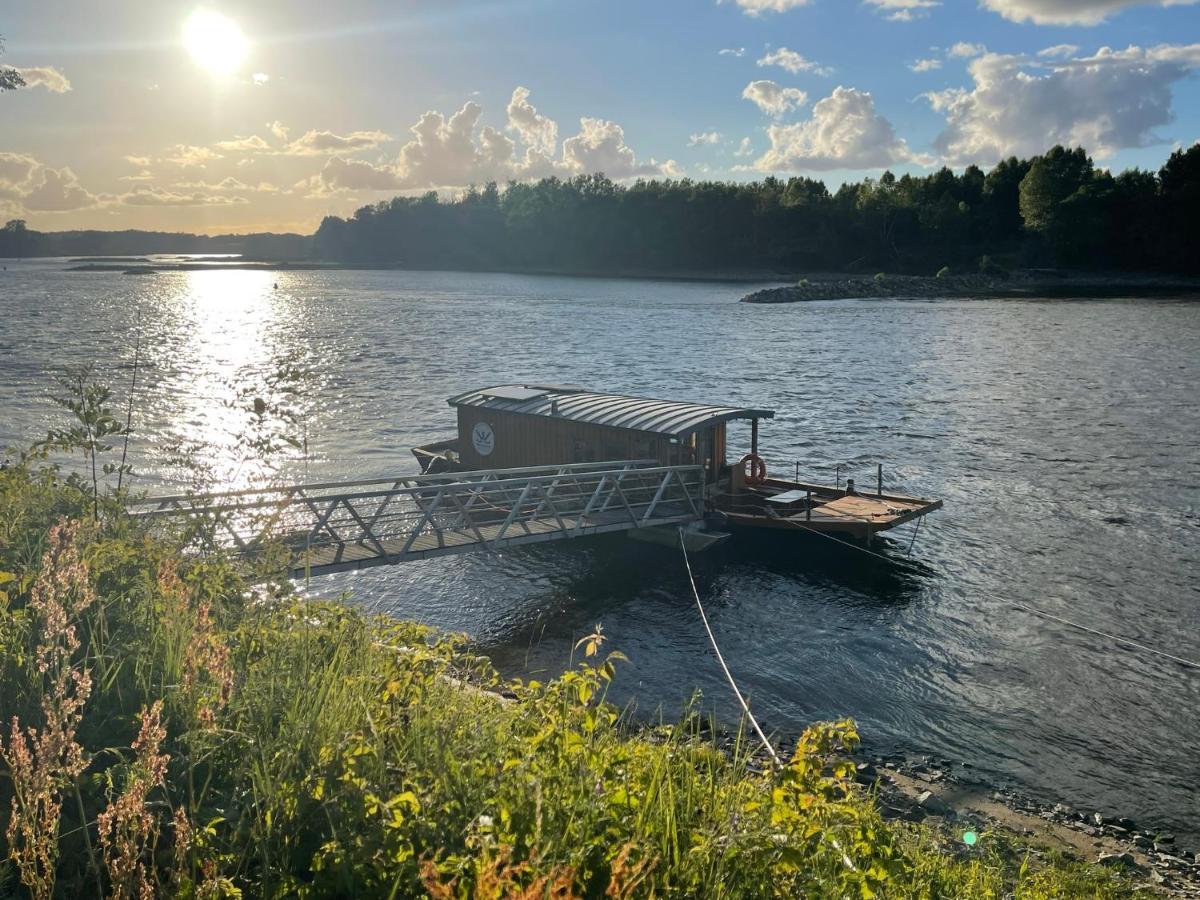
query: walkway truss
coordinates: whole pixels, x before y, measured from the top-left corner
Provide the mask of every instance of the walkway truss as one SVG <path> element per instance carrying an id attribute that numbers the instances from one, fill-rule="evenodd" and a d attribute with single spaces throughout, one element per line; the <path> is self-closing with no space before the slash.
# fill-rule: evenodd
<path id="1" fill-rule="evenodd" d="M 457 553 L 484 550 L 695 521 L 703 517 L 703 470 L 696 466 L 662 466 L 654 461 L 619 461 L 547 467 L 453 473 L 152 498 L 133 504 L 132 515 L 181 532 L 190 546 L 200 551 L 221 547 L 250 557 L 281 545 L 291 551 L 291 572 L 315 575 Z"/>

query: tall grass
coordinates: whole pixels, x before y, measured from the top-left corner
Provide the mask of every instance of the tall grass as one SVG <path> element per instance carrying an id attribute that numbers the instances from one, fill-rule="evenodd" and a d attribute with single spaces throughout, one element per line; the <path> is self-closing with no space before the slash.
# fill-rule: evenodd
<path id="1" fill-rule="evenodd" d="M 1125 897 L 1130 885 L 1104 869 L 1025 854 L 1006 836 L 986 833 L 972 850 L 933 829 L 883 820 L 872 796 L 856 785 L 847 755 L 859 740 L 851 722 L 814 725 L 780 773 L 755 766 L 743 741 L 718 750 L 696 714 L 650 730 L 626 721 L 604 698 L 622 663 L 593 639 L 571 671 L 551 681 L 503 685 L 516 699 L 500 700 L 498 675 L 460 640 L 413 624 L 364 615 L 344 605 L 299 600 L 282 581 L 261 586 L 253 596 L 235 564 L 218 556 L 183 558 L 171 544 L 143 534 L 110 503 L 94 526 L 92 484 L 64 479 L 33 459 L 0 472 L 0 710 L 4 767 L 0 774 L 0 896 L 589 898 L 678 897 Z M 53 733 L 58 753 L 30 754 L 31 739 Z"/>

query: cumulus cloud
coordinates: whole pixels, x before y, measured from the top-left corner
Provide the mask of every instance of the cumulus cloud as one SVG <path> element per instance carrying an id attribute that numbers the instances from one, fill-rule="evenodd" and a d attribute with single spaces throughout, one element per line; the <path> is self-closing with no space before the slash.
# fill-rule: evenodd
<path id="1" fill-rule="evenodd" d="M 507 130 L 518 137 L 514 140 L 496 128 L 480 125 L 482 106 L 470 100 L 449 117 L 438 111 L 427 111 L 410 130 L 414 138 L 404 144 L 395 160 L 370 162 L 334 155 L 317 176 L 300 182 L 295 188 L 317 194 L 338 191 L 371 191 L 458 188 L 490 181 L 521 180 L 602 172 L 614 179 L 679 174 L 675 162 L 640 161 L 626 142 L 623 129 L 617 123 L 597 118 L 581 118 L 579 133 L 563 141 L 560 155 L 557 147 L 558 123 L 539 113 L 529 101 L 530 91 L 518 85 L 507 107 Z M 518 141 L 526 153 L 518 155 Z"/>
<path id="2" fill-rule="evenodd" d="M 289 134 L 289 128 L 280 121 L 276 120 L 265 124 L 274 137 L 281 141 L 287 141 Z"/>
<path id="3" fill-rule="evenodd" d="M 974 83 L 972 89 L 957 88 L 926 95 L 934 110 L 945 115 L 947 126 L 934 143 L 949 164 L 990 163 L 1013 154 L 1024 156 L 1040 153 L 1054 144 L 1083 146 L 1101 158 L 1118 150 L 1160 142 L 1153 130 L 1171 122 L 1171 86 L 1200 67 L 1200 44 L 1118 49 L 1101 48 L 1094 56 L 1057 60 L 1036 60 L 1014 55 L 986 54 L 972 61 L 969 70 Z"/>
<path id="4" fill-rule="evenodd" d="M 27 88 L 42 87 L 53 93 L 64 93 L 71 90 L 71 84 L 69 80 L 60 70 L 52 66 L 42 66 L 38 67 L 14 67 L 23 80 Z"/>
<path id="5" fill-rule="evenodd" d="M 614 179 L 662 175 L 676 177 L 681 174 L 674 162 L 669 160 L 661 164 L 652 159 L 647 162 L 638 162 L 634 152 L 626 143 L 623 129 L 615 123 L 607 120 L 585 117 L 580 119 L 580 133 L 563 142 L 563 162 L 569 170 L 576 174 L 601 172 Z"/>
<path id="6" fill-rule="evenodd" d="M 803 71 L 813 72 L 815 74 L 827 76 L 832 74 L 832 70 L 807 59 L 799 53 L 783 46 L 767 53 L 757 61 L 757 66 L 778 66 L 793 74 L 797 74 Z"/>
<path id="7" fill-rule="evenodd" d="M 942 5 L 939 0 L 864 0 L 870 5 L 876 8 L 890 20 L 907 22 L 928 15 L 929 9 Z"/>
<path id="8" fill-rule="evenodd" d="M 521 140 L 530 151 L 552 157 L 556 153 L 558 128 L 555 121 L 538 113 L 536 109 L 529 101 L 530 92 L 526 87 L 518 86 L 514 90 L 506 110 L 509 130 L 518 134 Z"/>
<path id="9" fill-rule="evenodd" d="M 288 155 L 328 155 L 339 153 L 355 152 L 376 147 L 392 140 L 392 136 L 380 131 L 355 131 L 345 135 L 339 135 L 329 131 L 310 130 L 301 137 L 291 142 L 282 152 Z"/>
<path id="10" fill-rule="evenodd" d="M 770 80 L 758 80 L 748 83 L 742 94 L 743 99 L 750 100 L 764 112 L 777 118 L 789 111 L 801 107 L 807 103 L 808 96 L 805 91 L 795 88 L 785 88 Z"/>
<path id="11" fill-rule="evenodd" d="M 986 47 L 981 43 L 960 42 L 955 43 L 949 50 L 947 54 L 951 57 L 960 58 L 971 58 L 981 55 L 986 52 Z"/>
<path id="12" fill-rule="evenodd" d="M 22 195 L 29 189 L 34 175 L 41 166 L 34 157 L 27 155 L 0 151 L 0 197 L 14 197 Z"/>
<path id="13" fill-rule="evenodd" d="M 918 73 L 922 73 L 941 69 L 942 65 L 942 60 L 935 58 L 918 59 L 907 67 L 912 71 Z"/>
<path id="14" fill-rule="evenodd" d="M 811 0 L 735 0 L 736 4 L 749 16 L 758 16 L 766 12 L 782 13 L 791 9 L 807 5 Z"/>
<path id="15" fill-rule="evenodd" d="M 770 149 L 752 165 L 760 171 L 809 171 L 880 168 L 907 162 L 925 164 L 930 161 L 912 153 L 904 140 L 897 136 L 891 123 L 877 112 L 871 94 L 852 88 L 838 86 L 831 95 L 816 103 L 808 120 L 794 124 L 769 126 Z"/>
<path id="16" fill-rule="evenodd" d="M 47 167 L 39 167 L 39 171 L 31 185 L 21 198 L 21 202 L 26 210 L 38 212 L 58 212 L 82 209 L 97 205 L 99 198 L 84 189 L 70 168 L 55 169 Z"/>
<path id="17" fill-rule="evenodd" d="M 744 56 L 747 48 L 741 47 L 739 48 L 725 48 L 718 51 L 718 55 L 740 57 Z"/>
<path id="18" fill-rule="evenodd" d="M 1041 25 L 1096 25 L 1104 21 L 1109 16 L 1130 7 L 1151 5 L 1163 7 L 1194 4 L 1199 0 L 982 0 L 982 5 L 1013 21 L 1030 22 Z"/>
<path id="19" fill-rule="evenodd" d="M 738 157 L 745 157 L 753 155 L 753 149 L 751 139 L 748 137 L 743 137 L 740 142 L 738 147 L 734 155 Z"/>
<path id="20" fill-rule="evenodd" d="M 251 79 L 252 83 L 256 86 L 265 86 L 270 81 L 270 77 L 267 73 L 257 72 L 252 74 Z"/>
<path id="21" fill-rule="evenodd" d="M 691 134 L 687 143 L 687 147 L 695 147 L 705 145 L 718 145 L 721 141 L 722 137 L 721 133 L 714 131 L 710 131 Z"/>
<path id="22" fill-rule="evenodd" d="M 167 155 L 162 158 L 162 162 L 172 165 L 182 167 L 194 166 L 199 167 L 204 167 L 206 163 L 220 158 L 220 154 L 207 147 L 192 145 L 178 144 L 168 148 Z"/>
<path id="23" fill-rule="evenodd" d="M 1059 44 L 1044 49 L 1038 52 L 1038 56 L 1044 58 L 1064 58 L 1071 57 L 1077 54 L 1080 50 L 1079 46 L 1071 44 Z"/>

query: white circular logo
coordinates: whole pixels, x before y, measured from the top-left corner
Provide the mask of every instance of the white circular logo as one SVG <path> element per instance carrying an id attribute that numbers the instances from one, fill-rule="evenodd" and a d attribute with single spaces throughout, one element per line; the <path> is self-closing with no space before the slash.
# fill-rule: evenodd
<path id="1" fill-rule="evenodd" d="M 474 448 L 479 455 L 484 457 L 488 456 L 493 452 L 495 445 L 495 436 L 491 425 L 485 422 L 480 422 L 475 425 L 472 432 L 472 441 Z"/>

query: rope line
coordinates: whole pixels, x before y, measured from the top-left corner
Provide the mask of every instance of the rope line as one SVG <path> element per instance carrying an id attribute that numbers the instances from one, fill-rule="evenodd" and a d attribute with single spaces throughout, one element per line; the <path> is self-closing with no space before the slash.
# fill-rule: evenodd
<path id="1" fill-rule="evenodd" d="M 781 768 L 783 764 L 775 750 L 765 735 L 733 677 L 720 650 L 704 609 L 692 571 L 686 547 L 683 527 L 679 531 L 681 550 L 697 607 L 712 647 L 724 673 L 745 714 L 757 735 L 776 766 Z"/>
<path id="2" fill-rule="evenodd" d="M 1084 632 L 1158 656 L 1189 668 L 1200 670 L 1200 662 L 1173 654 L 1124 637 L 1087 626 L 1020 602 L 1003 598 L 993 594 L 984 594 L 992 600 L 1018 608 L 1041 617 Z M 841 540 L 832 536 L 789 520 L 785 520 L 796 527 L 836 542 L 840 545 L 875 557 L 895 566 L 905 561 L 892 558 L 853 543 Z"/>

